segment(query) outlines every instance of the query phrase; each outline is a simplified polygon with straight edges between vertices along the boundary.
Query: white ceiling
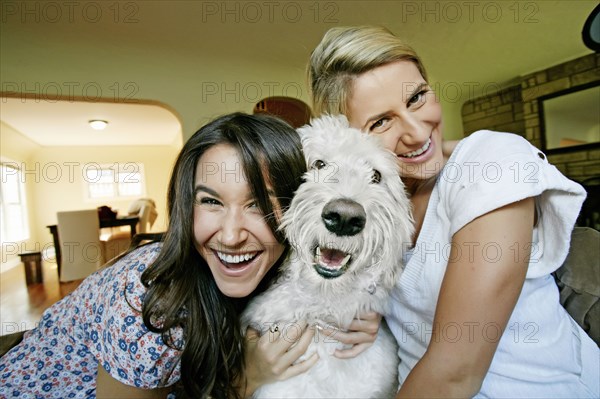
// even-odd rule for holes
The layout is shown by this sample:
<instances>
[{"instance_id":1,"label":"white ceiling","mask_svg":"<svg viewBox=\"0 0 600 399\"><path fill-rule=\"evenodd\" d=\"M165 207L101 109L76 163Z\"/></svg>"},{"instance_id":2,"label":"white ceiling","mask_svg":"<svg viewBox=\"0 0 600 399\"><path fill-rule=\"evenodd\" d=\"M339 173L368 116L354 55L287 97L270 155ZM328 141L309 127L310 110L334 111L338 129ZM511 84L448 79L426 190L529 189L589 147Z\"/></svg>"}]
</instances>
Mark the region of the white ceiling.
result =
<instances>
[{"instance_id":1,"label":"white ceiling","mask_svg":"<svg viewBox=\"0 0 600 399\"><path fill-rule=\"evenodd\" d=\"M1 117L3 121L41 146L110 146L133 145L177 145L181 143L181 124L172 112L158 105L93 102L63 101L41 101L35 98L0 98ZM101 131L92 129L88 122L95 119L108 121L107 127Z\"/></svg>"},{"instance_id":2,"label":"white ceiling","mask_svg":"<svg viewBox=\"0 0 600 399\"><path fill-rule=\"evenodd\" d=\"M305 82L305 67L310 53L326 30L334 26L371 24L385 26L412 45L422 57L444 107L446 134L452 137L461 136L460 108L463 102L480 95L482 91L504 86L524 75L590 53L581 40L581 31L586 18L596 5L597 0L489 1L281 1L273 2L164 0L119 2L101 1L56 2L22 1L10 3L13 8L5 10L0 28L0 77L3 91L15 94L50 91L85 97L87 87L99 88L101 97L156 102L166 105L180 119L184 139L216 115L234 111L250 112L257 101L269 95L287 95L308 101ZM44 130L50 123L46 116L30 112L28 132ZM166 133L160 129L128 140L142 145L146 139L161 141ZM136 118L131 126L154 125L152 112ZM65 125L46 133L45 142L56 142L54 135L71 130ZM0 103L0 119L13 119L4 103ZM61 118L66 123L75 115L72 103ZM92 117L79 114L79 123ZM76 129L75 136L88 138Z\"/></svg>"}]
</instances>

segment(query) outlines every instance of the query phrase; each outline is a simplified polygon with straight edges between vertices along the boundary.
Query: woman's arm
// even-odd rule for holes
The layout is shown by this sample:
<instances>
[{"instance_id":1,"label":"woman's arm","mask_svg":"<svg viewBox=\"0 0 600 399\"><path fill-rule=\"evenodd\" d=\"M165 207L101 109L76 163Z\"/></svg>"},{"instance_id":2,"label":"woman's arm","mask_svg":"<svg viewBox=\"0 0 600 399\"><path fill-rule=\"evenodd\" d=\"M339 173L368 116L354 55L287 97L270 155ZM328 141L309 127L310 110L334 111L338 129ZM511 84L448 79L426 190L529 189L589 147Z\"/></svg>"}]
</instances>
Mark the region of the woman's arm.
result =
<instances>
[{"instance_id":1,"label":"woman's arm","mask_svg":"<svg viewBox=\"0 0 600 399\"><path fill-rule=\"evenodd\" d=\"M396 398L471 397L478 393L489 368L500 338L505 329L520 294L528 267L534 218L534 201L532 197L495 210L476 219L466 225L453 236L450 259L442 284L435 314L431 341L425 354L409 374ZM453 329L452 339L443 335L449 325Z\"/></svg>"},{"instance_id":2,"label":"woman's arm","mask_svg":"<svg viewBox=\"0 0 600 399\"><path fill-rule=\"evenodd\" d=\"M96 384L96 399L112 399L116 398L131 399L151 399L166 398L172 389L168 387L167 388L149 389L143 389L127 385L115 379L98 363L98 370Z\"/></svg>"}]
</instances>

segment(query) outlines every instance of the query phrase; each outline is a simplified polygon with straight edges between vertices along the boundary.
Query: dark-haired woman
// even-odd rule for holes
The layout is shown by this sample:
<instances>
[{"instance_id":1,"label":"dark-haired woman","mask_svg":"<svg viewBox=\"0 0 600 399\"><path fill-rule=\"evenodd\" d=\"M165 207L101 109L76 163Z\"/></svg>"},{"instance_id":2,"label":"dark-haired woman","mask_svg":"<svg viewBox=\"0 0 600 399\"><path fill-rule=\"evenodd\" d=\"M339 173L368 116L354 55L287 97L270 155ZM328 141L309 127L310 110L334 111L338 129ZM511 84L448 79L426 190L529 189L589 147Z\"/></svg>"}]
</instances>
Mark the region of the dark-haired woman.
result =
<instances>
[{"instance_id":1,"label":"dark-haired woman","mask_svg":"<svg viewBox=\"0 0 600 399\"><path fill-rule=\"evenodd\" d=\"M23 341L0 359L0 397L89 398L164 397L173 392L179 397L226 398L247 396L257 385L299 374L314 364L316 357L295 364L310 342L313 332L308 327L296 344L282 340L271 341L269 336L259 337L254 330L242 335L237 317L250 297L261 291L277 273L279 263L285 258L288 247L284 237L277 231L279 218L288 205L306 169L298 134L288 125L274 117L231 114L215 120L202 128L191 137L180 153L174 168L168 190L169 227L162 243L149 244L129 253L114 264L90 276L71 294L48 309L35 329L27 333ZM374 318L354 325L358 331L336 335L337 339L357 345L346 356L353 355L372 342L379 320Z\"/></svg>"}]
</instances>

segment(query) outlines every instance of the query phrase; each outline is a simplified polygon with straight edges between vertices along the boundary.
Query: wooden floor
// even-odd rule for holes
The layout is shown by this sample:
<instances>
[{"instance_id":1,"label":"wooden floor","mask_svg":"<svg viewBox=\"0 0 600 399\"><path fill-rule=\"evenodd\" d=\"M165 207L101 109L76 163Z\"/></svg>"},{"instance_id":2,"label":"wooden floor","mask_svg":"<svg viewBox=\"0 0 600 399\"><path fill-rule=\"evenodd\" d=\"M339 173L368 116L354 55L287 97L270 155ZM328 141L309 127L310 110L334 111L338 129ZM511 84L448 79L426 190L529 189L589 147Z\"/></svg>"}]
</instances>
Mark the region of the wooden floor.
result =
<instances>
[{"instance_id":1,"label":"wooden floor","mask_svg":"<svg viewBox=\"0 0 600 399\"><path fill-rule=\"evenodd\" d=\"M63 283L58 282L57 268L54 260L43 261L43 283L26 286L24 268L21 264L0 274L0 336L36 327L43 312L51 305L70 293L80 284L82 280Z\"/></svg>"}]
</instances>

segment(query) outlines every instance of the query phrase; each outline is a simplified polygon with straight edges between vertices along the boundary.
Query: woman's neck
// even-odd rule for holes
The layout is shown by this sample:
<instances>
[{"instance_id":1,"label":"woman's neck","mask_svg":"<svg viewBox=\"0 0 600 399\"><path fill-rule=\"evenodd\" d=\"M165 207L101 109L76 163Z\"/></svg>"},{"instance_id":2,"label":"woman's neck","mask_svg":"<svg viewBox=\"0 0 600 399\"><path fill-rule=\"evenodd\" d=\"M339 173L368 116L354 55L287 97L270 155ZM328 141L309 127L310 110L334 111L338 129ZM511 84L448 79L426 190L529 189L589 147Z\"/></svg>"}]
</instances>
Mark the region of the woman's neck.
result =
<instances>
[{"instance_id":1,"label":"woman's neck","mask_svg":"<svg viewBox=\"0 0 600 399\"><path fill-rule=\"evenodd\" d=\"M403 179L404 184L407 191L411 197L417 195L425 190L431 192L437 178L437 175L424 179L412 179L414 178Z\"/></svg>"}]
</instances>

